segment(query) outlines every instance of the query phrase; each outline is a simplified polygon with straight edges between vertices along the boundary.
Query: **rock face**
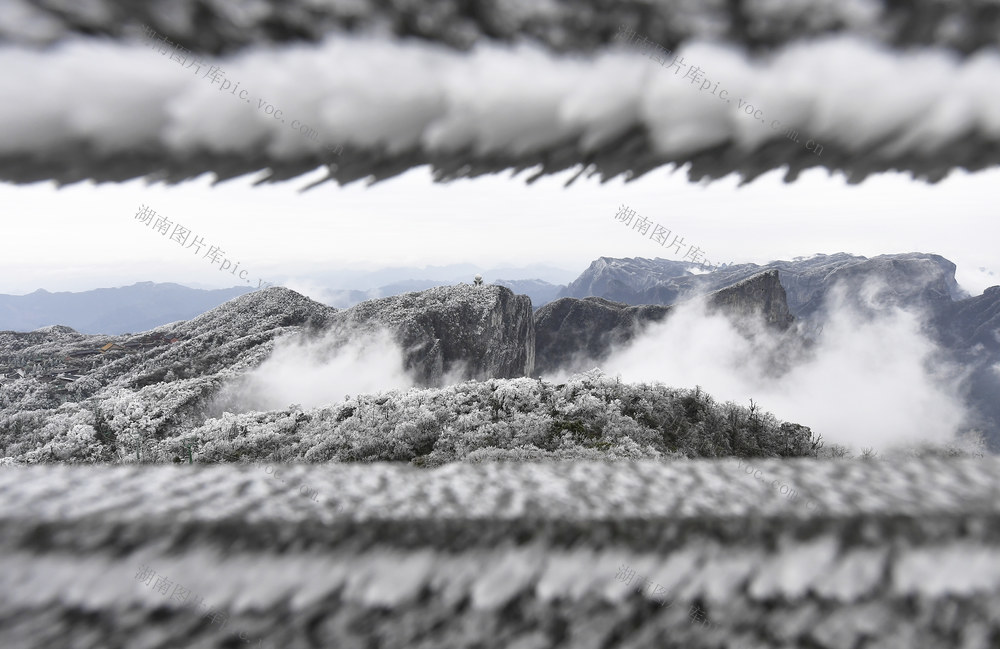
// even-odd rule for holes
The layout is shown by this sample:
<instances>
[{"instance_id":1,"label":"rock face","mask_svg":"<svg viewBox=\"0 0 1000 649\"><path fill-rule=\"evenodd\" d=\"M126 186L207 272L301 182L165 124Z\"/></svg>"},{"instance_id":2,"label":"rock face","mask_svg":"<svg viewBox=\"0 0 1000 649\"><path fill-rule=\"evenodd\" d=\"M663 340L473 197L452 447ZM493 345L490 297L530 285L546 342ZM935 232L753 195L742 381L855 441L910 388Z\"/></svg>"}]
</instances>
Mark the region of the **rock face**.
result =
<instances>
[{"instance_id":1,"label":"rock face","mask_svg":"<svg viewBox=\"0 0 1000 649\"><path fill-rule=\"evenodd\" d=\"M935 323L939 341L952 352L957 360L970 370L967 382L967 400L975 409L973 425L985 432L992 450L1000 450L1000 355L1000 286L994 286L985 290L982 295L959 301L940 314Z\"/></svg>"},{"instance_id":2,"label":"rock face","mask_svg":"<svg viewBox=\"0 0 1000 649\"><path fill-rule=\"evenodd\" d=\"M535 331L530 298L515 294L506 287L494 285L475 286L459 285L432 288L425 291L367 301L336 314L334 321L341 326L369 328L376 326L387 327L405 349L407 370L413 370L419 383L426 386L439 386L446 375L463 379L512 378L531 375L535 362Z\"/></svg>"},{"instance_id":3,"label":"rock face","mask_svg":"<svg viewBox=\"0 0 1000 649\"><path fill-rule=\"evenodd\" d=\"M721 312L739 318L761 316L767 325L784 331L795 320L788 306L786 292L780 280L780 276L777 270L772 269L754 275L731 286L714 292L708 296L709 310Z\"/></svg>"},{"instance_id":4,"label":"rock face","mask_svg":"<svg viewBox=\"0 0 1000 649\"><path fill-rule=\"evenodd\" d=\"M613 347L628 342L648 324L662 320L671 312L672 306L654 305L632 306L598 297L583 298L562 298L537 310L535 319L536 339L536 370L541 373L551 372L560 368L581 369L587 362L604 360ZM778 271L772 269L710 294L707 298L708 310L722 312L737 318L760 317L770 326L784 330L794 321L786 302L785 292L779 280Z\"/></svg>"},{"instance_id":5,"label":"rock face","mask_svg":"<svg viewBox=\"0 0 1000 649\"><path fill-rule=\"evenodd\" d=\"M658 306L630 307L624 303L614 302L598 297L589 297L581 299L567 297L559 299L540 308L535 315L536 343L536 372L544 375L562 368L578 369L584 361L604 359L613 347L622 344L633 337L638 317L641 322L658 321L666 315L670 307Z\"/></svg>"}]
</instances>

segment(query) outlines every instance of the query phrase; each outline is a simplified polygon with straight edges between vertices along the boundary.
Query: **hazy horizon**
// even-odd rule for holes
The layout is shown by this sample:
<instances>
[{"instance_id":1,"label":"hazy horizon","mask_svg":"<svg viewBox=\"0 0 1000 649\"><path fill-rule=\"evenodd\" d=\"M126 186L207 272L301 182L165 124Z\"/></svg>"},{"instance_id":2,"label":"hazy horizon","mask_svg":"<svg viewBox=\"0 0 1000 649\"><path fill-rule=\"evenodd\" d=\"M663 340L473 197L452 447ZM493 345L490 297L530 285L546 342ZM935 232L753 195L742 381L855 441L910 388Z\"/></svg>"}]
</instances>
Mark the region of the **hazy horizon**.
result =
<instances>
[{"instance_id":1,"label":"hazy horizon","mask_svg":"<svg viewBox=\"0 0 1000 649\"><path fill-rule=\"evenodd\" d=\"M710 183L689 183L681 170L656 170L633 182L579 178L570 189L562 187L572 171L525 184L524 176L495 175L435 184L426 166L369 186L361 182L340 187L329 183L302 193L312 176L253 187L251 174L212 186L212 174L175 185L139 181L96 185L87 181L57 189L53 182L24 185L0 184L0 202L20 217L6 222L7 237L0 241L0 294L26 295L40 288L53 292L128 285L139 281L172 282L199 288L229 288L241 282L209 261L171 241L133 218L143 204L190 230L240 264L254 287L260 280L306 289L365 289L357 285L323 286L323 275L336 272L364 274L374 269L471 264L484 268L544 265L578 274L599 257L681 258L613 219L622 204L676 232L715 263L766 263L772 260L841 252L867 256L925 251L941 255L958 265L958 282L973 295L996 283L1000 272L993 243L1000 239L1000 221L991 218L990 197L1000 178L998 169L970 174L959 171L933 186L901 174L886 173L851 186L842 175L807 170L794 184L781 183L781 172L773 172L741 187L735 175Z\"/></svg>"},{"instance_id":2,"label":"hazy horizon","mask_svg":"<svg viewBox=\"0 0 1000 649\"><path fill-rule=\"evenodd\" d=\"M585 271L596 258L577 271L566 269L551 269L573 277L569 280L559 281L543 273L531 274L532 268L539 268L541 264L528 265L503 270L519 271L513 276L489 276L494 269L478 268L460 276L458 267L472 264L450 264L446 266L388 266L371 269L347 268L326 269L322 272L328 275L374 275L390 273L398 274L398 278L375 283L362 281L356 284L324 285L308 277L300 278L288 285L276 281L274 285L283 286L321 302L317 296L326 291L369 290L404 282L408 280L419 281L464 282L469 283L476 272L482 273L486 282L490 283L500 280L542 280L554 285L566 285ZM52 290L41 286L31 291L0 293L9 296L24 296L42 292L51 294L68 293L81 293L96 290L126 288L145 283L158 284L173 284L196 290L224 290L236 288L259 289L254 286L242 286L237 283L227 286L215 286L194 281L138 279L127 283L111 285L97 285L71 290ZM976 269L964 269L957 264L956 276L960 289L974 297L982 294L985 289L1000 284L1000 277L988 270ZM815 253L784 259L774 259L763 262L745 262L765 266L772 262L811 258L823 254L838 254L834 253ZM962 275L973 276L977 279L972 288L961 280ZM430 276L436 274L433 269L441 269L437 274L456 273L456 277ZM910 252L921 254L940 254L929 250L915 250ZM417 275L404 275L404 271L415 271ZM427 275L419 275L420 271L425 271ZM849 254L855 254L848 251L837 251ZM639 258L643 255L635 255L631 258ZM454 271L443 270L454 267ZM656 257L644 257L651 260Z\"/></svg>"}]
</instances>

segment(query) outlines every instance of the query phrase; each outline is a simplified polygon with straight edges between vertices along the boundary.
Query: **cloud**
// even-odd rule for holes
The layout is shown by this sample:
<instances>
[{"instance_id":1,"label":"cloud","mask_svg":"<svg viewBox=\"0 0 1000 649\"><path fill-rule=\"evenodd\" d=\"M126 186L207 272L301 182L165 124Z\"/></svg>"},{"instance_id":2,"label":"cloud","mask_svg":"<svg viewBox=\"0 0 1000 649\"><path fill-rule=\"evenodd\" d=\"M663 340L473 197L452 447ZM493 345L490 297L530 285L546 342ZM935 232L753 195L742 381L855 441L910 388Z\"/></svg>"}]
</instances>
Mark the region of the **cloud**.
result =
<instances>
[{"instance_id":1,"label":"cloud","mask_svg":"<svg viewBox=\"0 0 1000 649\"><path fill-rule=\"evenodd\" d=\"M782 334L766 329L759 321L734 323L722 315L708 315L701 300L679 305L667 320L652 326L625 347L614 351L601 368L628 381L659 381L678 388L700 385L716 398L746 404L750 397L781 419L807 425L828 443L884 449L896 446L953 441L968 415L956 387L961 378L958 369L942 362L938 348L922 333L919 315L895 307L875 306L874 294L864 307L832 290L814 344L807 343L798 331Z\"/></svg>"},{"instance_id":2,"label":"cloud","mask_svg":"<svg viewBox=\"0 0 1000 649\"><path fill-rule=\"evenodd\" d=\"M277 341L271 355L258 367L225 388L214 406L214 410L246 411L282 409L297 403L305 408L318 407L342 401L347 394L371 393L411 387L416 383L405 370L403 351L388 331L379 330L374 332L330 332L318 339L305 339L295 336Z\"/></svg>"}]
</instances>

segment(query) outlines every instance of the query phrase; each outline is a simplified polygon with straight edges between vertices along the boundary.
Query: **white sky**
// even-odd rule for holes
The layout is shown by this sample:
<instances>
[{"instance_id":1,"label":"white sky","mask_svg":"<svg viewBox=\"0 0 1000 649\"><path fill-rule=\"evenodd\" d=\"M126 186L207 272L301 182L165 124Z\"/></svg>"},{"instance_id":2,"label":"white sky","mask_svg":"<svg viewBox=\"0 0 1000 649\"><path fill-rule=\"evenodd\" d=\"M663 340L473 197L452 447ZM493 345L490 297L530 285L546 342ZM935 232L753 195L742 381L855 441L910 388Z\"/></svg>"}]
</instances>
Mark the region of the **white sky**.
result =
<instances>
[{"instance_id":1,"label":"white sky","mask_svg":"<svg viewBox=\"0 0 1000 649\"><path fill-rule=\"evenodd\" d=\"M330 182L304 193L298 190L323 175L323 171L279 184L252 187L252 175L210 187L211 176L174 186L137 181L121 184L81 183L57 190L53 182L22 186L0 183L3 231L0 240L0 293L25 294L37 289L74 291L152 281L221 288L244 283L132 218L142 204L187 227L242 265L256 288L259 279L280 284L307 284L319 269L437 265L467 262L484 267L542 264L579 272L599 256L676 258L671 252L613 219L621 203L683 236L715 262L758 262L843 251L867 256L903 252L936 252L958 264L958 281L974 295L1000 281L1000 222L996 198L1000 172L956 173L936 186L911 181L906 174L882 174L850 187L841 176L815 170L786 185L777 171L739 189L735 176L709 184L690 184L683 173L661 168L632 183L581 178L569 188L562 187L570 172L525 185L526 173L512 179L508 173L435 185L426 166L372 187L359 182L343 188Z\"/></svg>"}]
</instances>

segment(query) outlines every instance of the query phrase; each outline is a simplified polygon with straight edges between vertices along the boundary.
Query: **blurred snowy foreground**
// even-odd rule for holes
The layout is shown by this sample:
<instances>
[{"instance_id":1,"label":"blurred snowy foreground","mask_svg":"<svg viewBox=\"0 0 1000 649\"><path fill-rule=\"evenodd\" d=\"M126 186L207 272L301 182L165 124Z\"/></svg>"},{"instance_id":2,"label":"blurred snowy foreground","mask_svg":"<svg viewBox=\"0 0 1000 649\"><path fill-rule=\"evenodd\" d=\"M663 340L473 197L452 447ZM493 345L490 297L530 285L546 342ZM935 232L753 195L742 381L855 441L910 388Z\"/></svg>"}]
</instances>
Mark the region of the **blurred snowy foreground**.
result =
<instances>
[{"instance_id":1,"label":"blurred snowy foreground","mask_svg":"<svg viewBox=\"0 0 1000 649\"><path fill-rule=\"evenodd\" d=\"M97 648L254 647L660 647L983 648L999 646L1000 625L991 614L1000 604L1000 458L980 459L912 459L895 463L799 459L754 461L766 481L744 473L735 460L650 463L451 464L430 471L390 464L275 467L273 473L252 465L107 467L43 465L11 468L0 474L0 646ZM625 566L667 591L670 604L616 577ZM773 481L793 486L802 497L792 500L770 486ZM687 618L693 604L705 612L705 624ZM300 496L302 485L319 493L315 500Z\"/></svg>"}]
</instances>

